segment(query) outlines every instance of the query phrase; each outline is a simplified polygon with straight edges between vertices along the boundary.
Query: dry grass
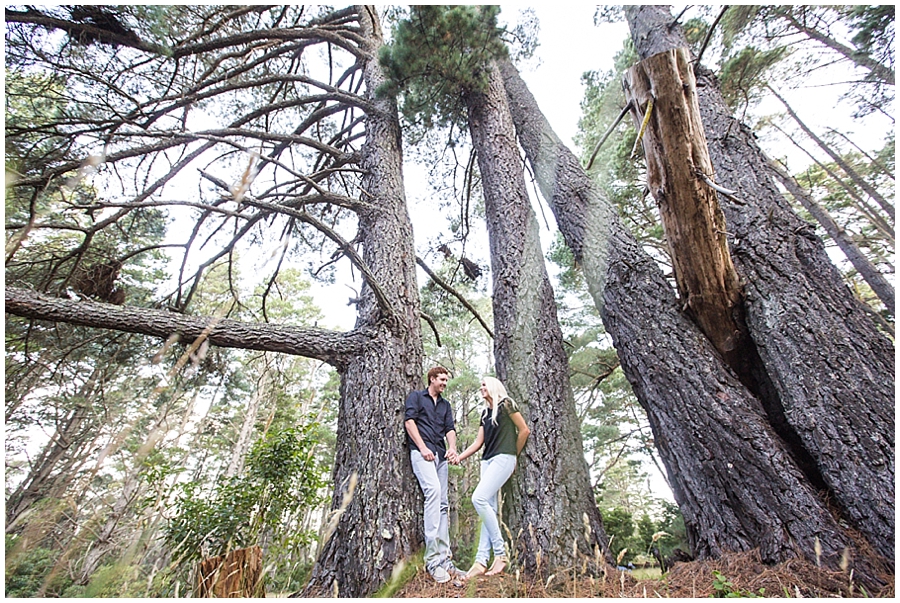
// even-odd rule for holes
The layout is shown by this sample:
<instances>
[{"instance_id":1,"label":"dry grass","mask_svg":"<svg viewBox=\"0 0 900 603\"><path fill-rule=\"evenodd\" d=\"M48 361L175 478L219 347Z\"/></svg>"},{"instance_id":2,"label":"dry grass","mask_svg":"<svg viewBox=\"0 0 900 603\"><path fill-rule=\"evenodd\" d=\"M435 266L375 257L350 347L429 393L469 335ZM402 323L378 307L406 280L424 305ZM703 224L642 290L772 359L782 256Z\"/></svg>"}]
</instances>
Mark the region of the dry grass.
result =
<instances>
[{"instance_id":1,"label":"dry grass","mask_svg":"<svg viewBox=\"0 0 900 603\"><path fill-rule=\"evenodd\" d=\"M496 598L516 597L553 598L602 597L611 598L687 598L708 597L714 594L714 571L720 572L730 583L729 591L759 596L762 589L765 597L865 597L894 598L894 575L883 575L885 585L876 592L864 590L845 573L823 570L804 560L796 559L774 566L767 566L761 563L756 553L729 554L721 559L677 564L662 579L636 580L627 572L611 571L607 577L596 578L558 574L542 580L512 573L490 578L480 577L458 587L452 583L436 584L422 568L392 596L400 598L452 598L463 597Z\"/></svg>"}]
</instances>

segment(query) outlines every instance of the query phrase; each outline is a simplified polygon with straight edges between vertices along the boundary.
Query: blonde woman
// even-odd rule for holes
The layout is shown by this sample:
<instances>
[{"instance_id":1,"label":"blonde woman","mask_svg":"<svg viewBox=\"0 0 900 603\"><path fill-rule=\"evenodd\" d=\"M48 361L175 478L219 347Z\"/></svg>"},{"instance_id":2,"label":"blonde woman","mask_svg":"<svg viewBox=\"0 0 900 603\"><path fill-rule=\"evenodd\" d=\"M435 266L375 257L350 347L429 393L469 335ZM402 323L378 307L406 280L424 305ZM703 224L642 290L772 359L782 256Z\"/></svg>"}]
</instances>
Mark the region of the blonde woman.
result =
<instances>
[{"instance_id":1,"label":"blonde woman","mask_svg":"<svg viewBox=\"0 0 900 603\"><path fill-rule=\"evenodd\" d=\"M484 446L481 465L481 479L472 496L472 502L482 521L479 545L473 566L466 574L467 579L483 574L489 576L503 573L508 562L497 514L498 492L515 470L517 456L523 449L530 432L515 402L509 397L503 384L496 378L484 376L480 391L485 403L477 436L473 444L459 455L460 462L472 455ZM487 569L490 554L493 549L494 563Z\"/></svg>"}]
</instances>

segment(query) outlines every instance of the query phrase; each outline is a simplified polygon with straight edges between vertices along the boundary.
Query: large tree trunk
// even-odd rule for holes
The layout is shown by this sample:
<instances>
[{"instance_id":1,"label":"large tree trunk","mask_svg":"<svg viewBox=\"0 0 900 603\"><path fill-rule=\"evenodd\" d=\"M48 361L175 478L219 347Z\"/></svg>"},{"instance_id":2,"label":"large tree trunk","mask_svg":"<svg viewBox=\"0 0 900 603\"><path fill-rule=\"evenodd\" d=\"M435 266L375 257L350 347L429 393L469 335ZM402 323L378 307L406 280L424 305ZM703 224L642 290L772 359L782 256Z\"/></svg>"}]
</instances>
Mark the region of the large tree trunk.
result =
<instances>
[{"instance_id":1,"label":"large tree trunk","mask_svg":"<svg viewBox=\"0 0 900 603\"><path fill-rule=\"evenodd\" d=\"M754 141L752 131L731 116L712 74L698 66L696 73L701 112L718 185L737 192L719 198L727 222L733 260L745 286L747 324L759 355L757 394L775 428L788 445L810 483L832 502L840 517L864 535L875 550L892 561L894 552L894 352L892 344L877 328L844 283L812 228L794 213L771 179L765 157ZM667 7L641 6L625 8L636 47L642 59L686 43L674 38Z\"/></svg>"},{"instance_id":2,"label":"large tree trunk","mask_svg":"<svg viewBox=\"0 0 900 603\"><path fill-rule=\"evenodd\" d=\"M696 325L681 313L673 292L654 261L644 252L575 157L552 130L515 68L508 62L501 62L505 87L522 144L545 199L551 204L560 229L584 272L590 290L618 352L624 370L651 422L654 438L685 520L693 552L700 557L716 556L724 552L759 548L764 559L774 563L800 553L814 560L817 540L822 548L824 564L837 568L845 547L853 543L849 534L838 524L773 431L759 402L735 377ZM862 562L857 569L872 576L874 569Z\"/></svg>"},{"instance_id":3,"label":"large tree trunk","mask_svg":"<svg viewBox=\"0 0 900 603\"><path fill-rule=\"evenodd\" d=\"M489 89L484 93L469 93L466 98L470 128L483 184L493 277L494 341L497 375L520 405L532 434L520 459L520 464L504 490L503 515L518 548L520 562L530 572L569 566L580 562L572 558L572 543L577 542L580 553L600 564L609 561L606 536L590 484L568 372L554 296L541 251L537 221L528 197L512 121L499 72L492 64Z\"/></svg>"},{"instance_id":4,"label":"large tree trunk","mask_svg":"<svg viewBox=\"0 0 900 603\"><path fill-rule=\"evenodd\" d=\"M332 510L340 510L345 490L355 474L357 484L350 504L344 509L334 534L324 546L305 592L330 596L335 593L345 597L368 596L390 578L393 566L419 549L423 542L422 495L411 469L402 420L403 403L410 390L421 388L423 355L412 227L407 213L402 177L401 133L394 101L375 98L375 90L384 78L375 56L381 41L381 30L374 9L360 7L359 17L363 35L370 41L365 69L366 96L379 108L368 115L362 167L368 173L360 186L371 209L361 212L359 230L364 248L364 260L374 273L394 311L394 318L386 320L369 287L363 287L357 329L370 326L377 332L368 350L351 358L341 375L341 394L334 472L335 493Z\"/></svg>"},{"instance_id":5,"label":"large tree trunk","mask_svg":"<svg viewBox=\"0 0 900 603\"><path fill-rule=\"evenodd\" d=\"M256 209L247 224L257 223L266 215L282 214L309 224L337 242L342 252L365 277L359 299L357 328L347 333L265 324L249 324L217 317L196 317L174 312L55 298L26 289L6 287L6 311L19 316L141 333L165 339L175 332L184 340L205 340L214 345L302 355L328 362L340 372L342 381L334 475L336 526L313 570L309 591L360 597L374 592L389 576L396 563L419 549L422 539L422 498L409 464L402 421L403 401L410 390L421 386L423 357L412 231L403 194L399 122L394 102L376 97L375 90L383 78L375 56L382 39L377 15L371 7L350 7L309 23L307 32L293 32L319 42L326 41L351 53L364 71L367 101L358 103L354 93L330 92L296 129L297 136L337 111L366 111L366 142L358 154L353 152L354 126L348 126L339 152L332 149L321 151L336 157L316 166L338 167L361 158L358 203L345 199L359 217L359 233L351 245L312 217L311 213L295 208L297 189L273 203L243 196L242 204ZM147 188L135 191L136 200L144 199L213 143L185 155L177 165ZM138 487L128 484L113 513L126 508ZM325 182L291 172L313 190L319 190ZM285 142L272 150L261 163L277 158L292 143ZM116 528L112 517L100 535L108 541ZM203 52L206 42L180 48L181 53ZM260 111L234 123L239 126L268 113ZM350 481L357 484L352 499L342 496ZM303 45L291 51L297 69ZM51 171L40 175L42 183L56 177ZM232 245L248 231L246 224L236 234ZM314 204L331 196L312 194ZM88 560L95 565L102 548ZM356 245L362 246L364 259L357 256Z\"/></svg>"}]
</instances>

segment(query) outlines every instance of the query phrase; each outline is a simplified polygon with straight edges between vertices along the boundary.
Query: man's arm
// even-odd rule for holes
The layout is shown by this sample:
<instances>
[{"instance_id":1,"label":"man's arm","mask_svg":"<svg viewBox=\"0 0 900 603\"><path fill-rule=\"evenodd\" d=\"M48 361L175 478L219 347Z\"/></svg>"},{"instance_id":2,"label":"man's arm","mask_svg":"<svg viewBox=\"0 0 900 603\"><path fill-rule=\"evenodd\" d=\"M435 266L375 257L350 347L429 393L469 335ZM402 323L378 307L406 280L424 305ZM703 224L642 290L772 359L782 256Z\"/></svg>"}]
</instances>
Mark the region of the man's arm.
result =
<instances>
[{"instance_id":1,"label":"man's arm","mask_svg":"<svg viewBox=\"0 0 900 603\"><path fill-rule=\"evenodd\" d=\"M446 435L448 446L447 452L446 456L448 461L452 464L459 464L459 458L457 452L456 434L455 429L450 431Z\"/></svg>"},{"instance_id":2,"label":"man's arm","mask_svg":"<svg viewBox=\"0 0 900 603\"><path fill-rule=\"evenodd\" d=\"M407 432L421 453L424 460L429 461L433 461L435 458L434 454L426 445L420 434L416 423L414 419L407 419L404 424Z\"/></svg>"}]
</instances>

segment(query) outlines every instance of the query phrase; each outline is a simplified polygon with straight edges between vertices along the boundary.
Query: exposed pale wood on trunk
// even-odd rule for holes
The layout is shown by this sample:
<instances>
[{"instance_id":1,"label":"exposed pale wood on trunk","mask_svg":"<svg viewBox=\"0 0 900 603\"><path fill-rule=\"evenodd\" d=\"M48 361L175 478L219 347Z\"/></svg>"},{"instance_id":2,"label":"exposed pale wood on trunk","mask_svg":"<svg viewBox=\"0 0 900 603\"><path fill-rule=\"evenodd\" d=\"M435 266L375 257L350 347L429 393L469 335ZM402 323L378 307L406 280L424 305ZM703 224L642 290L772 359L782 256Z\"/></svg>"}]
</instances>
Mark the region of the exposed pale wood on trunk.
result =
<instances>
[{"instance_id":1,"label":"exposed pale wood on trunk","mask_svg":"<svg viewBox=\"0 0 900 603\"><path fill-rule=\"evenodd\" d=\"M234 598L252 598L265 597L265 585L263 579L262 550L258 545L246 548L238 549L216 557L205 559L198 564L196 591L198 597Z\"/></svg>"},{"instance_id":2,"label":"exposed pale wood on trunk","mask_svg":"<svg viewBox=\"0 0 900 603\"><path fill-rule=\"evenodd\" d=\"M724 197L720 200L733 235L732 250L735 265L745 282L747 323L760 355L760 364L771 389L763 400L785 437L808 458L807 472L826 492L847 523L864 534L874 548L889 559L894 556L895 394L894 348L844 282L812 227L795 214L774 182L765 157L748 128L734 120L711 73L697 67L701 107L717 176L722 185L737 192L744 205Z\"/></svg>"},{"instance_id":3,"label":"exposed pale wood on trunk","mask_svg":"<svg viewBox=\"0 0 900 603\"><path fill-rule=\"evenodd\" d=\"M894 346L878 329L846 285L810 226L796 215L774 183L766 161L749 128L735 119L725 102L713 73L695 64L699 105L717 182L737 195L719 197L729 230L732 259L744 285L746 322L759 357L754 361L758 395L772 425L789 447L811 486L821 491L846 525L862 534L876 551L888 560L893 560L895 511ZM625 11L639 57L644 58L687 44L679 27L673 27L668 7L656 5L627 6Z\"/></svg>"},{"instance_id":4,"label":"exposed pale wood on trunk","mask_svg":"<svg viewBox=\"0 0 900 603\"><path fill-rule=\"evenodd\" d=\"M653 104L642 142L647 165L647 180L650 191L658 203L666 237L671 253L676 282L684 308L696 321L715 346L732 364L737 362L735 355L742 355L746 331L742 317L740 284L729 254L725 220L719 207L716 191L703 180L702 175L711 180L715 180L697 102L696 89L687 48L677 48L650 57L628 70L624 78L625 95L632 107L631 115L639 129L649 103Z\"/></svg>"},{"instance_id":5,"label":"exposed pale wood on trunk","mask_svg":"<svg viewBox=\"0 0 900 603\"><path fill-rule=\"evenodd\" d=\"M698 327L678 310L674 294L655 263L624 226L598 186L583 170L577 158L560 142L511 62L500 62L509 102L519 136L544 198L550 203L564 237L583 269L588 286L615 345L627 377L650 422L659 454L665 465L675 497L683 513L693 554L702 557L758 548L766 562L777 562L801 554L814 561L817 540L822 550L821 563L837 569L845 548L853 541L804 477L785 445L772 429L760 404L735 377ZM857 575L876 575L865 560L854 559Z\"/></svg>"}]
</instances>

